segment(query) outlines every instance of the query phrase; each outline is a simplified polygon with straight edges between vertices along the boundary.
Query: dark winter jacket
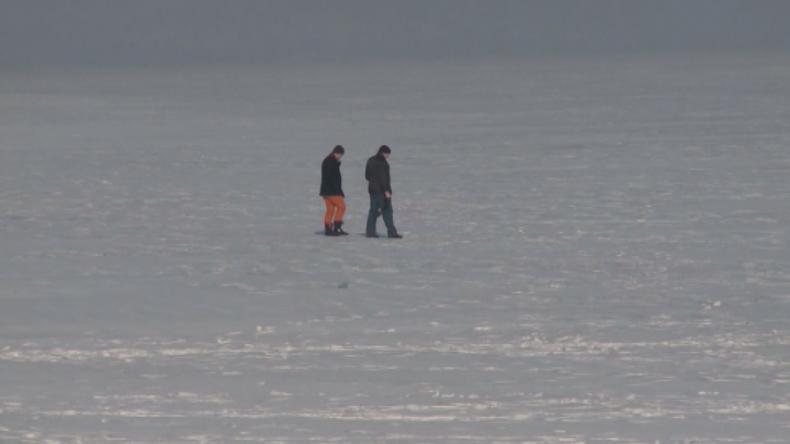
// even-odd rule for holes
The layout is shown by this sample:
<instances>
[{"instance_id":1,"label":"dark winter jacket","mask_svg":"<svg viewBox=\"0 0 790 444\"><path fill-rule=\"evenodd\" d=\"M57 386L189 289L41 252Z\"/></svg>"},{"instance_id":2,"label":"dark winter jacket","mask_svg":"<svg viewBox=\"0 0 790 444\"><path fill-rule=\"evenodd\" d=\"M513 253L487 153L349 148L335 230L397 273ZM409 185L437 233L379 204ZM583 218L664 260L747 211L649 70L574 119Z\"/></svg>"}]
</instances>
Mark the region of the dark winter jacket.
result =
<instances>
[{"instance_id":1,"label":"dark winter jacket","mask_svg":"<svg viewBox=\"0 0 790 444\"><path fill-rule=\"evenodd\" d=\"M377 154L369 159L366 166L365 176L369 183L369 193L373 194L377 193L392 192L390 177L390 167L383 155Z\"/></svg>"},{"instance_id":2,"label":"dark winter jacket","mask_svg":"<svg viewBox=\"0 0 790 444\"><path fill-rule=\"evenodd\" d=\"M340 162L331 154L325 158L322 164L322 169L320 193L321 196L345 196L342 189L342 179L340 171Z\"/></svg>"}]
</instances>

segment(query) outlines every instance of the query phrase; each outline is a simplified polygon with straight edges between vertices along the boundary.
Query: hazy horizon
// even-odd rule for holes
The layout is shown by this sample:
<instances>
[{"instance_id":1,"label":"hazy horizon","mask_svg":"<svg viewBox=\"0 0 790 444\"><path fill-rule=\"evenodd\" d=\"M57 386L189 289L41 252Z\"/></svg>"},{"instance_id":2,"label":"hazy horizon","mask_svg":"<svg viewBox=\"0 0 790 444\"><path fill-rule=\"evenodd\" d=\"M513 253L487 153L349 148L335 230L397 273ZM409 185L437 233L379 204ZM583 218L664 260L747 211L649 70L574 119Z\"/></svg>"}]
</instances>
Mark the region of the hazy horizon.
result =
<instances>
[{"instance_id":1,"label":"hazy horizon","mask_svg":"<svg viewBox=\"0 0 790 444\"><path fill-rule=\"evenodd\" d=\"M141 0L133 2L85 0L58 1L44 0L4 0L0 6L0 67L40 65L126 66L130 65L261 64L282 62L520 58L543 56L623 55L665 53L786 52L790 45L790 29L783 22L790 12L790 2L730 0L657 1L627 0L494 1L450 0L384 2L355 0L323 1L283 1Z\"/></svg>"}]
</instances>

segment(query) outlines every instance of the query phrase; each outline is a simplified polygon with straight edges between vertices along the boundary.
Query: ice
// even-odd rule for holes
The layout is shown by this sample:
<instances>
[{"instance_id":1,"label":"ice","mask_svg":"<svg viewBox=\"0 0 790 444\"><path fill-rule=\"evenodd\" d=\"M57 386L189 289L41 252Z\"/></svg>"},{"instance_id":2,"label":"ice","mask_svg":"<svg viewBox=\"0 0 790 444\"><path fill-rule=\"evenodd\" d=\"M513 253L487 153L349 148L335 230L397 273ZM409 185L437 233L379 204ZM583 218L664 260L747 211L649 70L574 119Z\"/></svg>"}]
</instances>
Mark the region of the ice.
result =
<instances>
[{"instance_id":1,"label":"ice","mask_svg":"<svg viewBox=\"0 0 790 444\"><path fill-rule=\"evenodd\" d=\"M729 56L509 61L72 70L5 70L0 77L0 442L130 442L141 443L311 442L526 443L786 443L790 434L790 232L790 59L783 56ZM365 239L363 233L368 201L363 175L364 161L385 143L391 146L395 217L405 240ZM346 238L318 237L323 209L318 194L320 160L338 143L347 148L342 168L349 207Z\"/></svg>"}]
</instances>

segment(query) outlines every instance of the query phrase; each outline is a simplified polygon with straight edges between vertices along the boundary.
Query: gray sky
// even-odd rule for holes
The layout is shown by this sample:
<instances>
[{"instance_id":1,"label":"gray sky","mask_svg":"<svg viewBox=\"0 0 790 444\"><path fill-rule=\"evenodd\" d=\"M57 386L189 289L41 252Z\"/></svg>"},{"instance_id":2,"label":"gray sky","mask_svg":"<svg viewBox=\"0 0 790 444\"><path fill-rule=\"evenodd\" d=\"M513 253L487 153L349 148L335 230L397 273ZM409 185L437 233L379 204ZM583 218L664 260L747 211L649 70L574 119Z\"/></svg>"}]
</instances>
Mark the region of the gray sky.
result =
<instances>
[{"instance_id":1,"label":"gray sky","mask_svg":"<svg viewBox=\"0 0 790 444\"><path fill-rule=\"evenodd\" d=\"M790 0L349 0L0 0L0 65L59 64L80 65L259 63L286 61L331 61L335 60L518 57L541 55L657 52L670 51L787 51L790 47Z\"/></svg>"}]
</instances>

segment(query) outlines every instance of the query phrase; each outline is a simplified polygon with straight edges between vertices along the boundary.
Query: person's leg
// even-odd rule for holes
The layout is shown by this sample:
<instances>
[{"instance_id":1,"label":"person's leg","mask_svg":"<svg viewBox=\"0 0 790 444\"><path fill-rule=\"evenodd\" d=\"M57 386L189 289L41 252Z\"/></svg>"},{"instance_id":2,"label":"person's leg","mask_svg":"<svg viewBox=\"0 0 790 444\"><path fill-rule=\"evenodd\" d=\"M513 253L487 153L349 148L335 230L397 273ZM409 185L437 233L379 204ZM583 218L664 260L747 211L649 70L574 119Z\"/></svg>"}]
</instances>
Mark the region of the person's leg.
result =
<instances>
[{"instance_id":1,"label":"person's leg","mask_svg":"<svg viewBox=\"0 0 790 444\"><path fill-rule=\"evenodd\" d=\"M374 194L370 194L370 208L367 221L366 232L367 235L375 235L376 231L376 223L378 216L380 207L381 195Z\"/></svg>"},{"instance_id":2,"label":"person's leg","mask_svg":"<svg viewBox=\"0 0 790 444\"><path fill-rule=\"evenodd\" d=\"M333 202L336 208L336 212L334 216L334 222L337 224L342 225L344 219L344 215L346 210L346 205L342 196L333 196Z\"/></svg>"},{"instance_id":3,"label":"person's leg","mask_svg":"<svg viewBox=\"0 0 790 444\"><path fill-rule=\"evenodd\" d=\"M334 231L332 223L334 216L335 210L335 206L329 197L325 197L324 200L326 206L326 210L324 218L325 235L330 236L335 236L337 235Z\"/></svg>"},{"instance_id":4,"label":"person's leg","mask_svg":"<svg viewBox=\"0 0 790 444\"><path fill-rule=\"evenodd\" d=\"M387 228L388 235L392 236L397 234L397 230L394 224L393 215L393 209L392 204L390 199L385 199L382 206L382 214L384 222Z\"/></svg>"},{"instance_id":5,"label":"person's leg","mask_svg":"<svg viewBox=\"0 0 790 444\"><path fill-rule=\"evenodd\" d=\"M334 233L338 235L345 235L349 234L342 229L343 224L343 220L346 209L346 207L343 196L332 196L331 199L336 208L336 212L334 216Z\"/></svg>"},{"instance_id":6,"label":"person's leg","mask_svg":"<svg viewBox=\"0 0 790 444\"><path fill-rule=\"evenodd\" d=\"M335 205L331 198L332 197L324 197L324 201L326 209L324 217L324 226L331 225L333 222L335 210Z\"/></svg>"}]
</instances>

